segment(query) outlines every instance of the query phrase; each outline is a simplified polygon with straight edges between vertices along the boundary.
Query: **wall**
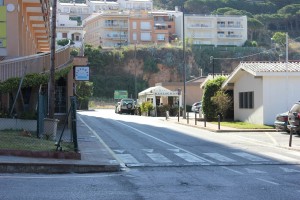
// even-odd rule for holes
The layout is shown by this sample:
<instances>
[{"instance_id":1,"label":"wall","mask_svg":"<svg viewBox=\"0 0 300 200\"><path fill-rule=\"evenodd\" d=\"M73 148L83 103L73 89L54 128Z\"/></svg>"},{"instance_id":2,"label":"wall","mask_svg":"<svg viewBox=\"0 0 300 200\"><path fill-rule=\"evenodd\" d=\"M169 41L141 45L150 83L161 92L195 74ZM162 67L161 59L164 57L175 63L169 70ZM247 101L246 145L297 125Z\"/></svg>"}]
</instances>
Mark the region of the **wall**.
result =
<instances>
[{"instance_id":1,"label":"wall","mask_svg":"<svg viewBox=\"0 0 300 200\"><path fill-rule=\"evenodd\" d=\"M243 121L255 124L264 124L263 115L264 110L263 105L263 95L262 78L256 78L250 74L244 71L243 71L240 76L238 80L233 84L235 84L234 89L234 119L236 120ZM239 92L252 92L250 91L254 91L254 108L252 109L240 109L239 106Z\"/></svg>"},{"instance_id":2,"label":"wall","mask_svg":"<svg viewBox=\"0 0 300 200\"><path fill-rule=\"evenodd\" d=\"M264 115L264 124L274 124L275 116L280 113L284 113L290 109L294 103L300 100L300 96L299 89L295 86L300 84L299 76L281 76L279 77L265 76L263 80L263 88L264 94L263 92Z\"/></svg>"}]
</instances>

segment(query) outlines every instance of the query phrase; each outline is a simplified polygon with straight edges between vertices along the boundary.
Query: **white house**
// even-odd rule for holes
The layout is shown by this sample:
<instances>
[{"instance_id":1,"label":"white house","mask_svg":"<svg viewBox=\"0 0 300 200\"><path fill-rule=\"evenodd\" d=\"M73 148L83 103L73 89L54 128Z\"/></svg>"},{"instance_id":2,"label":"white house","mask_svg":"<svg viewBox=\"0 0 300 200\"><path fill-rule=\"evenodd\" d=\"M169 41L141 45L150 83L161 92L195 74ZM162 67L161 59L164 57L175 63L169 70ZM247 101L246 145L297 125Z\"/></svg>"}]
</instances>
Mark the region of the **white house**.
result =
<instances>
[{"instance_id":1,"label":"white house","mask_svg":"<svg viewBox=\"0 0 300 200\"><path fill-rule=\"evenodd\" d=\"M234 112L234 120L238 120L256 124L261 124L272 125L274 122L276 114L285 112L289 110L293 103L300 100L300 92L299 88L300 82L300 62L242 62L231 74L227 80L223 83L222 88L226 90L233 90Z\"/></svg>"}]
</instances>

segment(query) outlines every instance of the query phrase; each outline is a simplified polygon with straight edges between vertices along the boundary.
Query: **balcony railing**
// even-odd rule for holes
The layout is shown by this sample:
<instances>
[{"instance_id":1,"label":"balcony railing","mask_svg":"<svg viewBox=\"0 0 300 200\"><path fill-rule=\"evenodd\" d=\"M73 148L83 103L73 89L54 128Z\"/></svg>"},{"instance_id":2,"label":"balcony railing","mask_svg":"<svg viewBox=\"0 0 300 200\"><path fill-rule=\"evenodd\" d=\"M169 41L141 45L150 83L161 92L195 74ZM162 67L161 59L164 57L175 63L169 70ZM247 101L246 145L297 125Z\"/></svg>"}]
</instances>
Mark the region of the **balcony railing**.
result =
<instances>
[{"instance_id":1,"label":"balcony railing","mask_svg":"<svg viewBox=\"0 0 300 200\"><path fill-rule=\"evenodd\" d=\"M49 72L50 70L50 53L46 53L36 54L34 55L17 58L6 60L0 62L0 82L2 82L10 78L17 77L21 77L25 74L36 73L40 73ZM70 45L67 45L56 50L55 61L55 68L59 68L64 65L68 63L71 59L70 52Z\"/></svg>"}]
</instances>

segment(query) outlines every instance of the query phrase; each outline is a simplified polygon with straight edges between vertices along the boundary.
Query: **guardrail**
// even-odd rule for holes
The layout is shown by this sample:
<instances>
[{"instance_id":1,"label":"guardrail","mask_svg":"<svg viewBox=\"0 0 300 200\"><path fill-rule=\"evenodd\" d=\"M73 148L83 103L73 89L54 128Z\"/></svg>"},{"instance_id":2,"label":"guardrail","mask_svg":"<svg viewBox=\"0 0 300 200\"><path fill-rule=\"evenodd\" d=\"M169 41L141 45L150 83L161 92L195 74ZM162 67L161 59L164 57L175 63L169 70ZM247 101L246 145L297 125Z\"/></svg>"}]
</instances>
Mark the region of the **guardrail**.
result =
<instances>
[{"instance_id":1,"label":"guardrail","mask_svg":"<svg viewBox=\"0 0 300 200\"><path fill-rule=\"evenodd\" d=\"M24 69L26 68L25 74L34 73L41 73L45 72L50 71L50 52L46 53L36 54L34 55L16 58L11 59L2 61L0 63L0 82L2 82L10 78L15 77L22 77L24 73ZM70 49L70 44L67 45L56 50L55 63L55 68L59 68L59 67L64 65L70 61L71 60Z\"/></svg>"}]
</instances>

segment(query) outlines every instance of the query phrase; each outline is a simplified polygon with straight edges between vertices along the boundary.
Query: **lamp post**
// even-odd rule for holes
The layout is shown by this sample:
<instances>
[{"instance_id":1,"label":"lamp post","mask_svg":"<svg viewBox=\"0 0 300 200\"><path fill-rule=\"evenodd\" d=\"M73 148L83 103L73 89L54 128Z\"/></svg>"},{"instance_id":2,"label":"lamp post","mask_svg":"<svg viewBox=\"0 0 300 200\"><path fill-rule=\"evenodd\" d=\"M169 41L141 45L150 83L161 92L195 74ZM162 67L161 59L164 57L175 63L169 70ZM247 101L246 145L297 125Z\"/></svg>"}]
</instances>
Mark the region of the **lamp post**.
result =
<instances>
[{"instance_id":1,"label":"lamp post","mask_svg":"<svg viewBox=\"0 0 300 200\"><path fill-rule=\"evenodd\" d=\"M53 0L52 11L52 18L51 37L51 50L50 57L51 55L50 64L50 72L49 89L48 93L49 97L49 101L48 106L49 104L49 110L48 117L53 119L54 118L55 100L55 50L56 26L56 16L57 4L57 0Z\"/></svg>"},{"instance_id":2,"label":"lamp post","mask_svg":"<svg viewBox=\"0 0 300 200\"><path fill-rule=\"evenodd\" d=\"M135 46L134 51L135 65L135 84L134 82L135 86L135 99L137 102L137 78L136 75L137 77L136 73L137 63L136 52L137 54L136 49L136 43Z\"/></svg>"},{"instance_id":3,"label":"lamp post","mask_svg":"<svg viewBox=\"0 0 300 200\"><path fill-rule=\"evenodd\" d=\"M210 63L212 63L212 69L213 71L212 70L213 78L214 80L214 57L212 56L210 56Z\"/></svg>"},{"instance_id":4,"label":"lamp post","mask_svg":"<svg viewBox=\"0 0 300 200\"><path fill-rule=\"evenodd\" d=\"M185 120L186 116L186 63L185 46L185 24L184 9L184 5L182 5L182 9L183 23L182 21L183 27L183 32L182 36L183 40L183 83L184 81L183 88L183 117Z\"/></svg>"}]
</instances>

